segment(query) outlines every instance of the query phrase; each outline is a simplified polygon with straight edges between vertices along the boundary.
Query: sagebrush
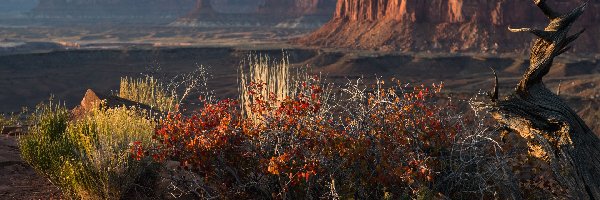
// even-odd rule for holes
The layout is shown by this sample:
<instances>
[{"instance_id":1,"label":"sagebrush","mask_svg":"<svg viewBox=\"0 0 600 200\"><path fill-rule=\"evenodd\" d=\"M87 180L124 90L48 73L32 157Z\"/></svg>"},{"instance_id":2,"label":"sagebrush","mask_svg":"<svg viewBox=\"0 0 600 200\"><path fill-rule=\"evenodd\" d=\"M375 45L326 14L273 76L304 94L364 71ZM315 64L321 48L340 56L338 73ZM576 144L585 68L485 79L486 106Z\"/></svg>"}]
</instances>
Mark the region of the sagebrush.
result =
<instances>
[{"instance_id":1,"label":"sagebrush","mask_svg":"<svg viewBox=\"0 0 600 200\"><path fill-rule=\"evenodd\" d=\"M98 107L75 119L64 106L51 103L40 105L32 116L32 126L27 134L20 137L19 141L22 158L41 174L47 177L52 183L60 188L65 196L78 199L121 199L134 184L141 174L145 173L153 165L150 160L137 160L131 157L131 149L137 141L149 145L153 144L151 140L154 130L155 122L146 118L143 113L135 108L129 108L121 107L109 109Z\"/></svg>"}]
</instances>

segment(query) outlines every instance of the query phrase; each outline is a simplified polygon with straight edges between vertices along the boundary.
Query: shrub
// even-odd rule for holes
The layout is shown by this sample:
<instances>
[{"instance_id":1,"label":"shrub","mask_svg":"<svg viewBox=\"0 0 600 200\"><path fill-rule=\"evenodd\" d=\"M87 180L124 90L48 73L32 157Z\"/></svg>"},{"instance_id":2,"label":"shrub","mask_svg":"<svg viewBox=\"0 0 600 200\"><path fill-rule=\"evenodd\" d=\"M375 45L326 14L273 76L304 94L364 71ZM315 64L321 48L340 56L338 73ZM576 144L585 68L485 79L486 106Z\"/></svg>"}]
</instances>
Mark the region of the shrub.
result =
<instances>
[{"instance_id":1,"label":"shrub","mask_svg":"<svg viewBox=\"0 0 600 200\"><path fill-rule=\"evenodd\" d=\"M29 130L30 134L22 135L19 139L19 144L22 158L41 174L45 175L54 184L62 188L69 189L67 186L71 178L62 173L65 166L65 162L70 160L75 157L72 149L75 149L75 144L71 142L65 133L67 128L70 115L69 111L62 105L50 103L49 104L39 105L31 116L32 126Z\"/></svg>"},{"instance_id":2,"label":"shrub","mask_svg":"<svg viewBox=\"0 0 600 200\"><path fill-rule=\"evenodd\" d=\"M33 117L33 126L28 134L20 137L20 145L23 158L40 173L48 177L51 182L61 188L64 194L69 197L87 199L121 199L140 176L148 169L151 164L149 160L139 160L132 157L130 150L137 145L132 141L139 141L150 145L155 122L145 118L142 112L134 108L122 108L107 109L97 108L78 119L69 120L70 112L62 106L51 104L39 106Z\"/></svg>"}]
</instances>

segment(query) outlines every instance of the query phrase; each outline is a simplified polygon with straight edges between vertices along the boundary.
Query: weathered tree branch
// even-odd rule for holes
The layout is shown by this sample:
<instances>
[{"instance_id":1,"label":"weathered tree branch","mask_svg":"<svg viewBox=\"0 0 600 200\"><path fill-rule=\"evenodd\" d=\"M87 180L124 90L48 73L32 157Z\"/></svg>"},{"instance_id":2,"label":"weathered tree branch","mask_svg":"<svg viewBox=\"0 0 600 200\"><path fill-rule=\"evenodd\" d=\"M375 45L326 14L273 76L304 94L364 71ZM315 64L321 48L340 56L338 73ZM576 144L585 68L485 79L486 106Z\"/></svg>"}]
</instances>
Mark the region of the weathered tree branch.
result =
<instances>
[{"instance_id":1,"label":"weathered tree branch","mask_svg":"<svg viewBox=\"0 0 600 200\"><path fill-rule=\"evenodd\" d=\"M527 28L509 30L515 32L529 32L539 37L531 48L530 65L517 86L515 93L504 100L496 102L492 97L492 115L498 121L527 139L530 147L538 150L535 156L549 164L557 181L570 192L571 196L576 199L600 199L600 140L571 108L555 94L544 86L542 79L549 72L555 57L569 50L571 44L584 30L570 36L567 35L573 24L583 13L587 4L585 3L566 14L562 15L554 11L547 5L545 0L534 0L534 2L550 20L549 24L542 30ZM498 91L496 85L494 91Z\"/></svg>"}]
</instances>

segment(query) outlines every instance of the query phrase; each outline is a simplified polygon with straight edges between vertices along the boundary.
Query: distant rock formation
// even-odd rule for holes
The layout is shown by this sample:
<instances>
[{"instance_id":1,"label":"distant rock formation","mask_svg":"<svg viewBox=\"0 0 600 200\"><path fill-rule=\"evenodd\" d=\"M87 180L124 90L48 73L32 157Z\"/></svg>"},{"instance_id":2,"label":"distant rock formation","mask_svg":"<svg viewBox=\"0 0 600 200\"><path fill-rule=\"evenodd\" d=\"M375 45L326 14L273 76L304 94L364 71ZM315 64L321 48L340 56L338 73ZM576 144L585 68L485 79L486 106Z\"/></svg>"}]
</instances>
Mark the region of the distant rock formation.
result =
<instances>
[{"instance_id":1,"label":"distant rock formation","mask_svg":"<svg viewBox=\"0 0 600 200\"><path fill-rule=\"evenodd\" d=\"M142 1L138 0L39 0L38 4L33 10L32 14L36 15L56 17L63 16L79 17L83 16L90 17L135 17L139 16L150 17L177 17L187 14L196 3L196 0L146 0Z\"/></svg>"},{"instance_id":2,"label":"distant rock formation","mask_svg":"<svg viewBox=\"0 0 600 200\"><path fill-rule=\"evenodd\" d=\"M189 14L173 23L173 25L182 26L261 26L265 25L270 26L294 26L292 27L305 26L309 23L317 27L325 23L333 16L336 0L197 0L197 5L203 5L197 7ZM217 13L219 17L215 17L213 13ZM212 8L212 10L206 9L208 7Z\"/></svg>"},{"instance_id":3,"label":"distant rock formation","mask_svg":"<svg viewBox=\"0 0 600 200\"><path fill-rule=\"evenodd\" d=\"M296 15L313 15L317 14L332 15L335 7L336 0L196 0L196 5L197 5L191 13L202 14L209 12L216 11L220 13L254 14L277 15L284 15L281 17Z\"/></svg>"},{"instance_id":4,"label":"distant rock formation","mask_svg":"<svg viewBox=\"0 0 600 200\"><path fill-rule=\"evenodd\" d=\"M197 0L195 6L193 10L188 16L197 16L201 14L208 15L213 15L215 12L210 1L211 0Z\"/></svg>"},{"instance_id":5,"label":"distant rock formation","mask_svg":"<svg viewBox=\"0 0 600 200\"><path fill-rule=\"evenodd\" d=\"M299 39L299 43L324 46L397 51L426 51L477 52L504 52L516 49L525 50L530 44L531 36L527 34L510 34L507 30L508 26L517 27L527 24L541 24L547 20L541 12L537 10L531 0L426 0L338 0L333 19L323 27L307 37ZM573 50L577 52L597 52L600 46L600 41L592 37L600 35L600 27L595 25L600 19L600 0L590 0L589 10L575 28L588 27L588 31L583 35L575 46ZM561 0L548 0L550 4L565 11L577 6L582 0L565 1Z\"/></svg>"}]
</instances>

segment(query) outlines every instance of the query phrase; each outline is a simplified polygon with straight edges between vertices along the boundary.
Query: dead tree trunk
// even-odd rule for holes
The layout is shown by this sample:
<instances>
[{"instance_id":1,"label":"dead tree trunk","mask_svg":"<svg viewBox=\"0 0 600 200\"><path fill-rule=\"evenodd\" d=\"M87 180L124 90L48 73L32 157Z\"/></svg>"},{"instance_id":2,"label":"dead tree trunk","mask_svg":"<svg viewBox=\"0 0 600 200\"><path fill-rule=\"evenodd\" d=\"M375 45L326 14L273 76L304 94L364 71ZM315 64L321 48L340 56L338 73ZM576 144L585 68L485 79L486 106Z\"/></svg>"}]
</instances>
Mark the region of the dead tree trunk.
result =
<instances>
[{"instance_id":1,"label":"dead tree trunk","mask_svg":"<svg viewBox=\"0 0 600 200\"><path fill-rule=\"evenodd\" d=\"M583 13L587 3L585 3L566 14L558 14L546 4L546 0L534 0L534 2L551 21L543 30L530 28L508 29L513 32L530 32L538 37L531 48L530 66L521 79L514 94L501 101L497 101L497 79L492 98L492 115L497 121L526 138L533 155L549 164L557 181L570 192L571 197L577 199L595 199L600 200L600 140L574 111L554 93L547 89L543 83L542 78L549 72L554 58L570 49L568 45L572 42L581 34L583 30L569 37L568 33L572 25Z\"/></svg>"}]
</instances>

